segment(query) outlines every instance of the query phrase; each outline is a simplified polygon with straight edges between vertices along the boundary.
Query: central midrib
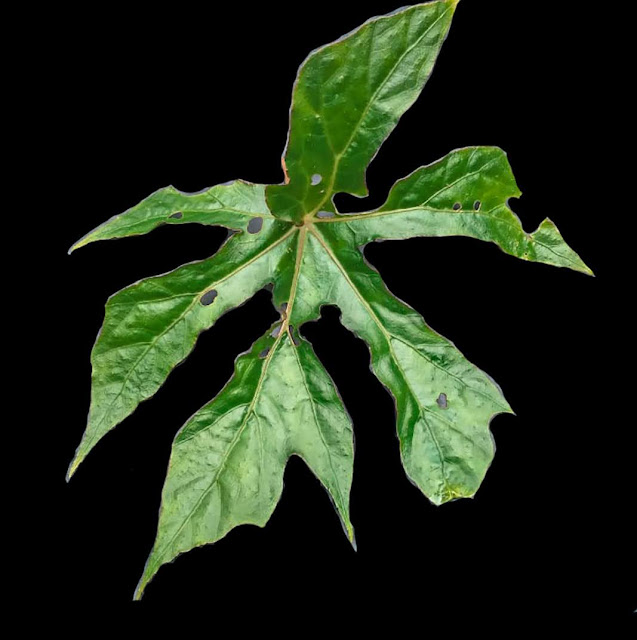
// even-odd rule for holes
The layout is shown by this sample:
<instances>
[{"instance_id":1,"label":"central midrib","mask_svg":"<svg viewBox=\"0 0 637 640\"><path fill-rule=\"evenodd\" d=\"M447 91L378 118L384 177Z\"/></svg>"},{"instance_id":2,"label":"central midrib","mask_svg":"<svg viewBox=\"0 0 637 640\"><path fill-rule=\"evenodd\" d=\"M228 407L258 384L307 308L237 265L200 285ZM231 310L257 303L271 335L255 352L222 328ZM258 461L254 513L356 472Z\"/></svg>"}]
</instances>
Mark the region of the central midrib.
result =
<instances>
[{"instance_id":1,"label":"central midrib","mask_svg":"<svg viewBox=\"0 0 637 640\"><path fill-rule=\"evenodd\" d=\"M384 79L371 96L359 120L352 129L352 132L342 151L335 156L333 168L328 189L326 189L326 194L319 204L311 213L313 215L321 209L333 194L333 191L340 162L346 153L358 132L361 125L371 108L375 100L406 56L420 43L433 28L447 13L443 11L436 19L421 35L418 39L408 46ZM409 19L412 14L408 13Z\"/></svg>"},{"instance_id":2,"label":"central midrib","mask_svg":"<svg viewBox=\"0 0 637 640\"><path fill-rule=\"evenodd\" d=\"M441 475L446 488L450 489L445 470L445 459L438 441L428 421L425 417L423 409L395 352L392 343L392 339L393 335L387 331L378 317L349 276L346 270L335 255L324 242L315 231L311 231L318 240L330 257L366 309L385 337L391 356L401 373L404 380L405 384L417 406L421 417L436 447L441 466Z\"/></svg>"}]
</instances>

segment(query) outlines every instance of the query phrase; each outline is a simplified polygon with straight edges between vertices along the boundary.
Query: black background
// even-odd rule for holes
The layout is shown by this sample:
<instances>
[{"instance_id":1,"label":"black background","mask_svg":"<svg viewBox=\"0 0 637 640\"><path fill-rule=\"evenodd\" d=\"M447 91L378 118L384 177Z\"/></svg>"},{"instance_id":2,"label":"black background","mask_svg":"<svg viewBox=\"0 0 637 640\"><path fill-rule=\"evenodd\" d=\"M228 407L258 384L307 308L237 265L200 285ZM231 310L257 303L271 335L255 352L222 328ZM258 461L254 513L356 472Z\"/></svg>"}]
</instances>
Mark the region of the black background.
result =
<instances>
[{"instance_id":1,"label":"black background","mask_svg":"<svg viewBox=\"0 0 637 640\"><path fill-rule=\"evenodd\" d=\"M186 419L220 390L232 374L234 360L278 317L265 290L202 335L192 356L174 371L162 390L98 445L67 486L63 477L85 425L90 389L90 354L108 295L137 280L213 254L227 237L225 229L196 226L163 227L146 236L96 244L67 257L66 249L87 231L168 183L189 192L237 178L267 184L282 181L279 159L286 139L291 88L298 67L309 51L398 6L396 2L196 5L180 2L168 11L96 8L81 13L57 10L49 51L43 53L46 136L40 142L54 186L47 191L45 232L49 309L43 370L53 391L44 432L45 476L33 551L36 566L29 590L62 609L94 604L146 608L207 603L212 618L242 603L246 614L272 602L278 610L302 607L316 618L364 604L369 614L419 620L435 610L478 611L476 623L491 623L505 611L521 620L583 621L596 614L617 621L637 607L635 554L629 547L635 486L626 434L633 426L621 408L621 374L609 352L618 338L608 233L593 221L599 212L583 194L601 179L592 147L598 134L583 92L600 69L590 43L598 18L567 3L553 3L549 21L536 2L462 1L430 82L369 167L370 198L337 197L341 210L364 210L380 205L395 180L459 147L488 143L506 149L524 197L511 203L528 231L549 216L598 277L515 260L491 245L464 238L419 239L370 245L365 253L394 293L422 313L426 321L499 382L517 416L498 416L491 425L497 444L496 458L477 497L435 508L407 480L400 465L392 400L368 369L368 349L340 325L336 309L324 309L322 319L302 328L336 382L355 425L356 453L351 505L359 552L352 552L323 488L297 457L286 469L283 498L266 528L240 527L216 544L190 552L159 571L139 605L128 604L154 539L161 490L173 436Z\"/></svg>"}]
</instances>

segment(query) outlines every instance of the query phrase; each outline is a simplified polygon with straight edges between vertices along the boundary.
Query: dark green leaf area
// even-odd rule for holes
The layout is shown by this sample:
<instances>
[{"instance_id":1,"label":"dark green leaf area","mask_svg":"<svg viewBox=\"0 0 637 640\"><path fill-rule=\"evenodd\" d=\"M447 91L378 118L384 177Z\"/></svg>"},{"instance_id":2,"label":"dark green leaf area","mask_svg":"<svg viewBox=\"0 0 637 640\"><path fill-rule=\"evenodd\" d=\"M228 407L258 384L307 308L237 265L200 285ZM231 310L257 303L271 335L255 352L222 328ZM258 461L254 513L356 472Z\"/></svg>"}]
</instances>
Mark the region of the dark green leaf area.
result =
<instances>
[{"instance_id":1,"label":"dark green leaf area","mask_svg":"<svg viewBox=\"0 0 637 640\"><path fill-rule=\"evenodd\" d=\"M416 5L387 16L373 19L348 36L313 52L300 68L293 97L290 121L290 133L285 155L289 184L270 188L267 202L276 216L296 221L301 220L305 214L327 209L334 193L345 192L361 196L367 194L365 175L367 166L402 115L418 97L430 75L435 61L448 31L456 4L455 0Z\"/></svg>"},{"instance_id":2,"label":"dark green leaf area","mask_svg":"<svg viewBox=\"0 0 637 640\"><path fill-rule=\"evenodd\" d=\"M451 23L458 0L440 0L412 6L370 21L338 41L314 51L301 66L293 92L289 137L284 158L285 182L279 185L257 185L239 180L189 195L167 186L85 235L72 249L100 240L146 234L161 225L195 223L227 227L232 233L217 255L132 284L108 299L102 328L93 349L91 400L85 433L69 468L69 478L98 442L160 388L174 368L190 354L200 333L212 327L219 317L268 287L280 319L236 361L232 380L178 431L172 447L155 542L136 591L137 599L162 565L194 547L215 542L239 524L265 525L280 499L286 462L296 454L308 465L327 492L349 541L354 545L354 532L348 509L354 458L353 429L349 415L328 373L298 329L319 316L324 305L338 306L342 324L368 345L371 369L394 399L400 455L407 477L436 505L473 495L478 491L495 453L489 424L496 414L512 411L497 384L445 338L429 327L417 311L391 294L378 272L365 261L362 249L370 241L419 237L465 236L492 243L512 257L592 274L548 218L532 233L526 231L508 203L521 195L504 151L486 146L461 148L397 181L381 208L357 214L338 213L332 199L337 192L366 195L365 172L377 150L424 87Z\"/></svg>"}]
</instances>

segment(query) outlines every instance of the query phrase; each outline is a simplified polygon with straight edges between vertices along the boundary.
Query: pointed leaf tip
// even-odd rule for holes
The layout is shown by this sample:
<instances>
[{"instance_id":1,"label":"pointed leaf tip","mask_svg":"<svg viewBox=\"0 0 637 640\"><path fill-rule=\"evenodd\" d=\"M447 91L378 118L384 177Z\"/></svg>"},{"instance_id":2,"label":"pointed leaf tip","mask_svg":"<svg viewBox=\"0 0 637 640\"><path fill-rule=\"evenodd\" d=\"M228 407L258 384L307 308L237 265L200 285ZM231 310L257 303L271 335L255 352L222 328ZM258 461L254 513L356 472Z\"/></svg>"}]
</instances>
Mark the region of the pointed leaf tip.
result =
<instances>
[{"instance_id":1,"label":"pointed leaf tip","mask_svg":"<svg viewBox=\"0 0 637 640\"><path fill-rule=\"evenodd\" d=\"M148 585L152 580L157 573L149 573L149 569L150 557L149 557L146 562L141 576L135 588L133 595L133 601L140 601L143 597L145 590Z\"/></svg>"},{"instance_id":2,"label":"pointed leaf tip","mask_svg":"<svg viewBox=\"0 0 637 640\"><path fill-rule=\"evenodd\" d=\"M355 552L357 551L357 547L353 525L348 520L348 524L342 523L348 540L352 547Z\"/></svg>"},{"instance_id":3,"label":"pointed leaf tip","mask_svg":"<svg viewBox=\"0 0 637 640\"><path fill-rule=\"evenodd\" d=\"M140 581L135 590L133 596L133 601L137 602L141 600L143 596L144 590L144 586L142 586L141 581Z\"/></svg>"},{"instance_id":4,"label":"pointed leaf tip","mask_svg":"<svg viewBox=\"0 0 637 640\"><path fill-rule=\"evenodd\" d=\"M531 259L540 262L566 268L583 273L590 276L594 276L593 272L584 262L581 258L564 240L560 232L555 224L550 218L546 218L540 225L536 231L529 236L533 246L529 246Z\"/></svg>"},{"instance_id":5,"label":"pointed leaf tip","mask_svg":"<svg viewBox=\"0 0 637 640\"><path fill-rule=\"evenodd\" d=\"M77 469L82 462L83 458L79 458L76 454L72 460L67 470L66 477L66 482L68 483L75 473Z\"/></svg>"},{"instance_id":6,"label":"pointed leaf tip","mask_svg":"<svg viewBox=\"0 0 637 640\"><path fill-rule=\"evenodd\" d=\"M83 237L71 245L67 251L67 255L71 255L74 251L81 247L85 245L86 243L85 241L86 237Z\"/></svg>"}]
</instances>

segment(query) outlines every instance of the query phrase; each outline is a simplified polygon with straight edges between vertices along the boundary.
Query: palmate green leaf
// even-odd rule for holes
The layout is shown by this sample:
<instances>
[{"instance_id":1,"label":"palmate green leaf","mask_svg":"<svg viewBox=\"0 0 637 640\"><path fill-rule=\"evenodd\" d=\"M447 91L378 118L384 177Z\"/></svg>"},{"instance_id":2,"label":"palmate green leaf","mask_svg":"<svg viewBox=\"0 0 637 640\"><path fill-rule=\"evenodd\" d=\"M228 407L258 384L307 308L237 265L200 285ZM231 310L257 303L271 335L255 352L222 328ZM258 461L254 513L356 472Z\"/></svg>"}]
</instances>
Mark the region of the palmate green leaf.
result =
<instances>
[{"instance_id":1,"label":"palmate green leaf","mask_svg":"<svg viewBox=\"0 0 637 640\"><path fill-rule=\"evenodd\" d=\"M224 226L236 231L215 256L131 285L108 299L103 327L92 351L92 394L87 429L69 469L69 477L96 443L160 387L175 366L189 355L200 332L212 326L217 318L269 285L281 319L235 363L235 374L221 392L184 425L175 438L163 494L156 540L134 596L138 599L158 569L184 551L218 540L240 523L265 526L279 499L286 462L293 454L302 458L325 487L351 543L355 541L348 508L353 466L352 424L331 379L298 328L319 316L322 305L338 305L342 323L370 347L372 371L394 397L402 463L409 478L435 505L476 494L495 453L489 423L496 414L512 411L495 382L428 326L418 312L392 295L361 251L372 240L463 235L495 244L508 255L592 274L547 218L534 233L527 233L507 202L520 194L504 151L492 146L456 150L438 162L418 169L395 184L382 208L358 214L341 214L332 203L335 193L366 194L365 171L378 148L423 88L451 22L458 0L439 0L409 7L369 21L349 35L312 53L300 68L293 94L289 136L284 159L285 183L265 186L238 181L188 195L168 186L85 236L72 249L98 240L146 233L160 225L191 222Z\"/></svg>"}]
</instances>

